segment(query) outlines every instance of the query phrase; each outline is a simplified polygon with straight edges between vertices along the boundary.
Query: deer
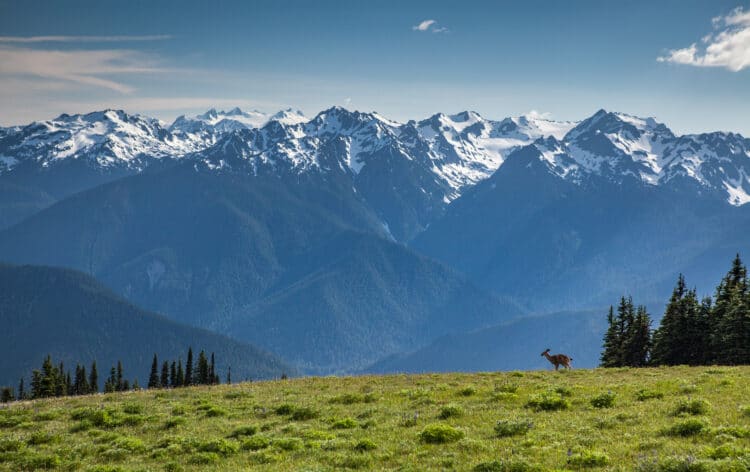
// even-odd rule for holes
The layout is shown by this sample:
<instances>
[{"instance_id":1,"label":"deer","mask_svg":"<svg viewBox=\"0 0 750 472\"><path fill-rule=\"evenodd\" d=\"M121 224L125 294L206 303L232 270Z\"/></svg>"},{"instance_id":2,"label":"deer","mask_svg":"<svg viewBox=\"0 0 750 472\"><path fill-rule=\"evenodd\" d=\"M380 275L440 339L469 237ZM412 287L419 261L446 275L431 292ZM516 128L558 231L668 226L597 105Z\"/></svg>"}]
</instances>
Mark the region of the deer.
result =
<instances>
[{"instance_id":1,"label":"deer","mask_svg":"<svg viewBox=\"0 0 750 472\"><path fill-rule=\"evenodd\" d=\"M564 354L549 355L550 349L548 348L540 355L547 358L547 360L555 366L555 370L557 371L560 365L568 369L571 369L570 362L574 359Z\"/></svg>"}]
</instances>

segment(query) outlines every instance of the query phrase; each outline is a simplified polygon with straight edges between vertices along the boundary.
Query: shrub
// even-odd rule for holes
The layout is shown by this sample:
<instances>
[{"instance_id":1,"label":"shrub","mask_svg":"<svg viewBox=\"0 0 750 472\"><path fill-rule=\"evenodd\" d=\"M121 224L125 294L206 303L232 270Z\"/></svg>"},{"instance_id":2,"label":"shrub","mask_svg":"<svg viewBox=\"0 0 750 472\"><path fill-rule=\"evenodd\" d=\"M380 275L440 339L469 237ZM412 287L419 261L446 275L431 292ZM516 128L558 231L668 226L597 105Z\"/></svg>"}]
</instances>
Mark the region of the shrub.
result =
<instances>
[{"instance_id":1,"label":"shrub","mask_svg":"<svg viewBox=\"0 0 750 472\"><path fill-rule=\"evenodd\" d=\"M224 439L215 439L213 440L209 440L198 444L196 449L200 452L215 453L225 457L235 453L240 449L237 443L228 441Z\"/></svg>"},{"instance_id":2,"label":"shrub","mask_svg":"<svg viewBox=\"0 0 750 472\"><path fill-rule=\"evenodd\" d=\"M512 383L504 383L506 384L499 385L495 387L495 392L502 393L511 393L516 394L519 388L520 387L516 384Z\"/></svg>"},{"instance_id":3,"label":"shrub","mask_svg":"<svg viewBox=\"0 0 750 472\"><path fill-rule=\"evenodd\" d=\"M426 426L419 435L420 438L423 442L431 444L440 444L458 441L464 437L464 433L461 431L446 424L432 424Z\"/></svg>"},{"instance_id":4,"label":"shrub","mask_svg":"<svg viewBox=\"0 0 750 472\"><path fill-rule=\"evenodd\" d=\"M120 437L115 440L112 443L116 448L125 450L131 452L141 452L145 451L146 447L144 443L141 439L133 437Z\"/></svg>"},{"instance_id":5,"label":"shrub","mask_svg":"<svg viewBox=\"0 0 750 472\"><path fill-rule=\"evenodd\" d=\"M707 430L708 426L705 422L699 419L689 419L676 424L666 430L666 434L670 436L679 436L686 437L696 435Z\"/></svg>"},{"instance_id":6,"label":"shrub","mask_svg":"<svg viewBox=\"0 0 750 472\"><path fill-rule=\"evenodd\" d=\"M133 403L128 403L130 404L125 404L123 407L123 412L127 414L139 414L143 413L143 406L139 404Z\"/></svg>"},{"instance_id":7,"label":"shrub","mask_svg":"<svg viewBox=\"0 0 750 472\"><path fill-rule=\"evenodd\" d=\"M708 413L710 409L710 404L708 401L701 399L696 399L692 400L681 400L675 408L672 415L676 416L684 414L695 415L700 415Z\"/></svg>"},{"instance_id":8,"label":"shrub","mask_svg":"<svg viewBox=\"0 0 750 472\"><path fill-rule=\"evenodd\" d=\"M593 467L598 467L606 465L609 463L609 457L604 453L596 451L582 451L571 455L568 459L568 464L574 467L586 468Z\"/></svg>"},{"instance_id":9,"label":"shrub","mask_svg":"<svg viewBox=\"0 0 750 472\"><path fill-rule=\"evenodd\" d=\"M358 425L357 421L349 417L341 419L333 419L331 427L334 429L347 429L356 428Z\"/></svg>"},{"instance_id":10,"label":"shrub","mask_svg":"<svg viewBox=\"0 0 750 472\"><path fill-rule=\"evenodd\" d=\"M494 428L495 432L498 437L507 437L523 435L527 433L532 428L533 424L531 421L523 420L519 421L509 420L502 420L497 422Z\"/></svg>"},{"instance_id":11,"label":"shrub","mask_svg":"<svg viewBox=\"0 0 750 472\"><path fill-rule=\"evenodd\" d=\"M11 452L16 452L22 449L24 445L22 441L16 439L10 438L0 438L0 453Z\"/></svg>"},{"instance_id":12,"label":"shrub","mask_svg":"<svg viewBox=\"0 0 750 472\"><path fill-rule=\"evenodd\" d=\"M251 436L257 433L258 429L255 425L248 425L247 426L243 426L236 429L228 436L232 438L237 438L245 436Z\"/></svg>"},{"instance_id":13,"label":"shrub","mask_svg":"<svg viewBox=\"0 0 750 472\"><path fill-rule=\"evenodd\" d=\"M691 455L683 458L670 458L660 462L659 461L657 470L660 472L708 472L715 469L711 467L704 461L700 461Z\"/></svg>"},{"instance_id":14,"label":"shrub","mask_svg":"<svg viewBox=\"0 0 750 472\"><path fill-rule=\"evenodd\" d=\"M291 419L295 421L304 421L313 419L319 416L318 412L308 407L299 408L294 410L291 414Z\"/></svg>"},{"instance_id":15,"label":"shrub","mask_svg":"<svg viewBox=\"0 0 750 472\"><path fill-rule=\"evenodd\" d=\"M336 404L342 404L347 405L352 404L359 403L364 401L364 397L362 395L354 393L347 393L331 398L329 402Z\"/></svg>"},{"instance_id":16,"label":"shrub","mask_svg":"<svg viewBox=\"0 0 750 472\"><path fill-rule=\"evenodd\" d=\"M363 468L369 468L371 463L371 458L367 456L358 455L360 456L345 456L340 458L335 461L336 468L356 469Z\"/></svg>"},{"instance_id":17,"label":"shrub","mask_svg":"<svg viewBox=\"0 0 750 472\"><path fill-rule=\"evenodd\" d=\"M553 411L569 409L570 407L570 402L566 399L562 398L559 394L548 393L533 395L528 401L525 406L536 411Z\"/></svg>"},{"instance_id":18,"label":"shrub","mask_svg":"<svg viewBox=\"0 0 750 472\"><path fill-rule=\"evenodd\" d=\"M220 456L213 452L200 452L191 456L188 460L189 464L203 465L212 464L220 461Z\"/></svg>"},{"instance_id":19,"label":"shrub","mask_svg":"<svg viewBox=\"0 0 750 472\"><path fill-rule=\"evenodd\" d=\"M261 435L256 435L252 437L243 441L241 446L243 450L255 451L267 448L271 445L271 440L265 436Z\"/></svg>"},{"instance_id":20,"label":"shrub","mask_svg":"<svg viewBox=\"0 0 750 472\"><path fill-rule=\"evenodd\" d=\"M615 394L611 392L606 392L608 393L603 393L594 397L590 401L591 405L595 408L610 408L614 406L615 400Z\"/></svg>"},{"instance_id":21,"label":"shrub","mask_svg":"<svg viewBox=\"0 0 750 472\"><path fill-rule=\"evenodd\" d=\"M51 434L47 432L42 431L38 431L33 433L27 440L27 444L32 445L38 445L47 444L55 442L59 442L61 440L60 436Z\"/></svg>"},{"instance_id":22,"label":"shrub","mask_svg":"<svg viewBox=\"0 0 750 472\"><path fill-rule=\"evenodd\" d=\"M652 399L664 399L664 393L662 392L645 389L640 389L642 390L637 391L635 395L636 400L640 401L644 401Z\"/></svg>"},{"instance_id":23,"label":"shrub","mask_svg":"<svg viewBox=\"0 0 750 472\"><path fill-rule=\"evenodd\" d=\"M441 409L437 417L441 419L446 419L454 417L459 417L463 415L463 411L461 407L457 405L453 404L449 404L441 408Z\"/></svg>"},{"instance_id":24,"label":"shrub","mask_svg":"<svg viewBox=\"0 0 750 472\"><path fill-rule=\"evenodd\" d=\"M275 408L274 411L277 415L289 415L293 413L295 409L294 405L288 404L282 404Z\"/></svg>"},{"instance_id":25,"label":"shrub","mask_svg":"<svg viewBox=\"0 0 750 472\"><path fill-rule=\"evenodd\" d=\"M571 388L564 386L559 386L554 389L554 392L564 397L569 397L573 395L573 392Z\"/></svg>"},{"instance_id":26,"label":"shrub","mask_svg":"<svg viewBox=\"0 0 750 472\"><path fill-rule=\"evenodd\" d=\"M229 413L224 409L216 406L211 406L205 410L205 415L208 417L216 417L225 416Z\"/></svg>"},{"instance_id":27,"label":"shrub","mask_svg":"<svg viewBox=\"0 0 750 472\"><path fill-rule=\"evenodd\" d=\"M184 424L186 423L186 419L182 417L178 417L176 418L172 418L166 421L165 426L164 424L164 429L171 429Z\"/></svg>"},{"instance_id":28,"label":"shrub","mask_svg":"<svg viewBox=\"0 0 750 472\"><path fill-rule=\"evenodd\" d=\"M459 390L459 395L464 396L471 396L475 394L477 389L473 386L467 386Z\"/></svg>"},{"instance_id":29,"label":"shrub","mask_svg":"<svg viewBox=\"0 0 750 472\"><path fill-rule=\"evenodd\" d=\"M24 470L51 469L55 469L60 467L62 462L60 458L56 455L30 454L24 457L20 464Z\"/></svg>"},{"instance_id":30,"label":"shrub","mask_svg":"<svg viewBox=\"0 0 750 472\"><path fill-rule=\"evenodd\" d=\"M354 446L354 450L358 451L359 452L363 452L372 450L377 449L377 445L371 440L369 439L362 439Z\"/></svg>"},{"instance_id":31,"label":"shrub","mask_svg":"<svg viewBox=\"0 0 750 472\"><path fill-rule=\"evenodd\" d=\"M273 445L278 448L287 451L292 451L301 449L303 445L301 440L297 438L280 438L282 439L277 439L273 441Z\"/></svg>"},{"instance_id":32,"label":"shrub","mask_svg":"<svg viewBox=\"0 0 750 472\"><path fill-rule=\"evenodd\" d=\"M534 472L544 470L539 467L530 465L529 463L523 460L513 460L509 461L498 461L486 462L478 464L471 470L474 472Z\"/></svg>"}]
</instances>

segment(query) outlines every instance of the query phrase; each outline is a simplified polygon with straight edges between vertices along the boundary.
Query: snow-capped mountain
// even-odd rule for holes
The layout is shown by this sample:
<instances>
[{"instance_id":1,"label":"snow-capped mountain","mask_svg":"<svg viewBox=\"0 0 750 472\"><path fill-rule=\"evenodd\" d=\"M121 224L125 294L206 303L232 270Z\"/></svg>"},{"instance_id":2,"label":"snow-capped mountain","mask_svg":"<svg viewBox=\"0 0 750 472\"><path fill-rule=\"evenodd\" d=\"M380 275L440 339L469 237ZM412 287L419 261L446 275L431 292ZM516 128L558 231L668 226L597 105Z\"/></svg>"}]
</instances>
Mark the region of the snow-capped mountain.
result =
<instances>
[{"instance_id":1,"label":"snow-capped mountain","mask_svg":"<svg viewBox=\"0 0 750 472\"><path fill-rule=\"evenodd\" d=\"M706 193L720 195L729 203L736 206L743 205L750 200L750 140L737 134L717 132L697 135L676 136L663 124L652 118L640 118L621 113L614 113L601 110L573 128L560 140L551 137L538 139L532 145L538 152L538 158L545 162L554 174L580 184L590 177L601 177L614 182L632 179L645 185L662 186L691 185Z\"/></svg>"},{"instance_id":2,"label":"snow-capped mountain","mask_svg":"<svg viewBox=\"0 0 750 472\"><path fill-rule=\"evenodd\" d=\"M130 115L120 110L107 110L83 115L61 115L55 119L31 123L27 126L14 128L0 135L0 155L7 171L22 163L34 164L44 168L70 159L79 160L88 160L91 165L104 168L116 166L122 166L141 169L146 165L148 159L159 159L183 154L191 150L183 141L177 140L166 130L160 121L139 115Z\"/></svg>"},{"instance_id":3,"label":"snow-capped mountain","mask_svg":"<svg viewBox=\"0 0 750 472\"><path fill-rule=\"evenodd\" d=\"M115 167L138 173L155 161L193 159L197 169L248 171L252 174L337 173L348 175L356 189L368 188L372 199L378 187L393 190L403 198L408 194L422 201L421 206L439 212L462 193L492 175L512 153L526 146L533 146L552 172L563 178L581 183L593 175L617 182L632 178L646 185L694 185L703 193L720 194L733 206L750 202L750 145L745 137L728 133L677 136L653 118L643 118L601 110L581 122L560 122L543 119L534 114L494 121L470 111L449 115L439 113L421 121L397 122L376 113L364 113L333 106L308 120L299 110L288 109L272 114L235 108L228 111L211 110L193 117L180 116L169 126L155 119L111 109L82 115L62 115L55 119L0 130L0 174L12 174L15 168L50 168L73 159L104 173ZM413 232L428 224L431 217L414 224Z\"/></svg>"}]
</instances>

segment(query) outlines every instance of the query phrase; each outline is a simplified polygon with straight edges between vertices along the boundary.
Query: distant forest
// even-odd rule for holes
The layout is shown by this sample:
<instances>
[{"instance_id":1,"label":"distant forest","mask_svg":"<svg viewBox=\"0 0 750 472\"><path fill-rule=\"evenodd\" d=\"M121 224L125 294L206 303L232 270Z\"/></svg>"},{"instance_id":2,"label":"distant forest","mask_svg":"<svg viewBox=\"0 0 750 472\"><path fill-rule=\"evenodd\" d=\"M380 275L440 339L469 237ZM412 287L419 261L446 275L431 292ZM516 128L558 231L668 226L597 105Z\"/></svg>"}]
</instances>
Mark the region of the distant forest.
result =
<instances>
[{"instance_id":1,"label":"distant forest","mask_svg":"<svg viewBox=\"0 0 750 472\"><path fill-rule=\"evenodd\" d=\"M66 371L63 363L56 364L48 354L39 368L32 371L30 378L30 384L26 386L24 377L20 379L17 392L13 387L1 387L0 392L0 402L5 403L15 400L19 400L78 395L85 395L99 392L99 377L96 361L92 362L88 375L85 365L77 364L73 376L70 370ZM160 369L157 354L154 354L147 388L175 388L193 385L211 385L220 383L219 375L215 369L215 355L211 352L210 359L202 349L199 354L197 362L194 367L193 350L189 347L184 369L182 359L162 362ZM103 386L103 392L137 390L141 388L136 377L132 382L125 377L122 362L118 361L116 366L112 366ZM226 373L226 382L231 384L231 367Z\"/></svg>"},{"instance_id":2,"label":"distant forest","mask_svg":"<svg viewBox=\"0 0 750 472\"><path fill-rule=\"evenodd\" d=\"M731 268L718 285L713 300L710 296L700 300L695 289L688 289L683 274L679 276L658 328L651 331L651 319L644 305L635 307L631 297L622 297L616 309L611 306L608 315L608 328L605 334L601 362L602 367L681 365L733 365L750 364L750 291L748 287L747 269L738 254L733 260Z\"/></svg>"}]
</instances>

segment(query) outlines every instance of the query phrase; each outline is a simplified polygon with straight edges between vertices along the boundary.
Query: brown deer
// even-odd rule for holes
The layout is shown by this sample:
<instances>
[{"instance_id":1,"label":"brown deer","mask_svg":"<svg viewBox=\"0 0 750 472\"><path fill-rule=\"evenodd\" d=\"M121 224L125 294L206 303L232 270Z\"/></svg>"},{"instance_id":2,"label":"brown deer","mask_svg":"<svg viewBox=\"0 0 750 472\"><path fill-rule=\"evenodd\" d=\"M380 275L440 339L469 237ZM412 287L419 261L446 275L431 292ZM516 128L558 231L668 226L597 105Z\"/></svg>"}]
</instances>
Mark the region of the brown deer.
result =
<instances>
[{"instance_id":1,"label":"brown deer","mask_svg":"<svg viewBox=\"0 0 750 472\"><path fill-rule=\"evenodd\" d=\"M571 369L570 362L574 359L564 354L549 355L550 349L546 349L541 355L547 358L547 360L555 366L555 370L557 371L560 365L568 369Z\"/></svg>"}]
</instances>

